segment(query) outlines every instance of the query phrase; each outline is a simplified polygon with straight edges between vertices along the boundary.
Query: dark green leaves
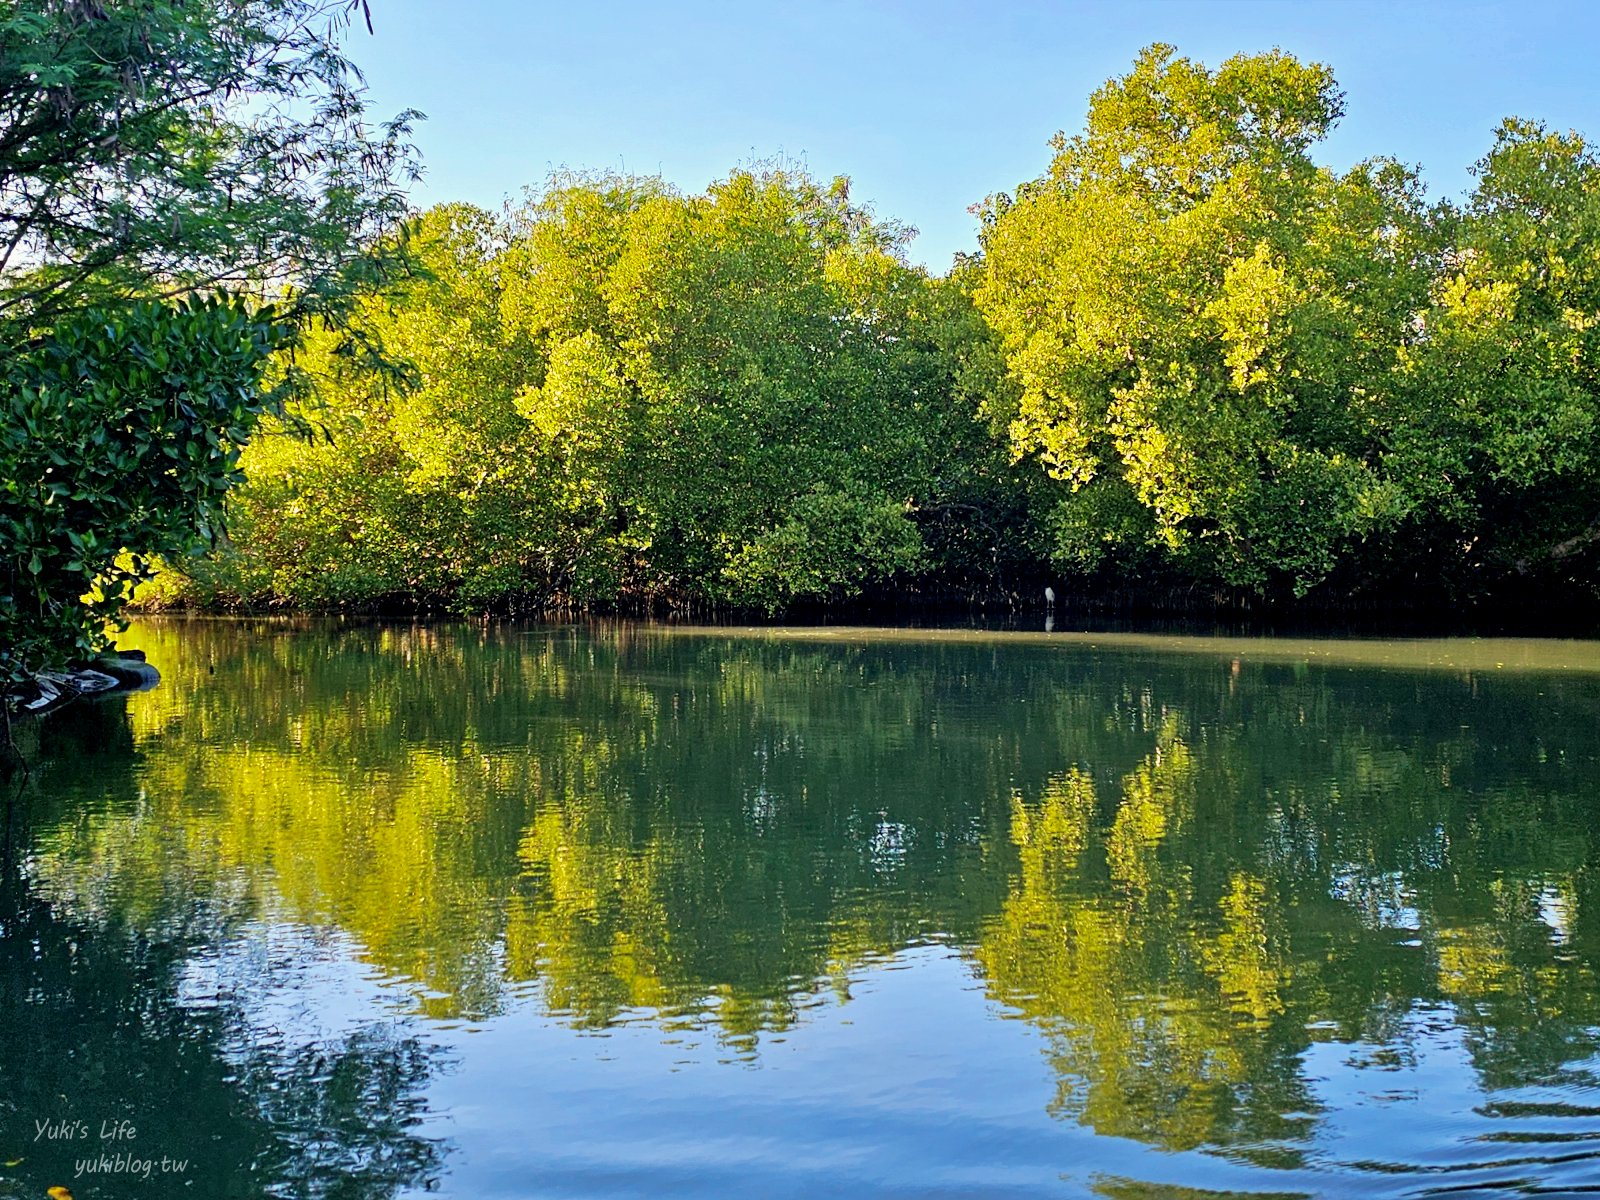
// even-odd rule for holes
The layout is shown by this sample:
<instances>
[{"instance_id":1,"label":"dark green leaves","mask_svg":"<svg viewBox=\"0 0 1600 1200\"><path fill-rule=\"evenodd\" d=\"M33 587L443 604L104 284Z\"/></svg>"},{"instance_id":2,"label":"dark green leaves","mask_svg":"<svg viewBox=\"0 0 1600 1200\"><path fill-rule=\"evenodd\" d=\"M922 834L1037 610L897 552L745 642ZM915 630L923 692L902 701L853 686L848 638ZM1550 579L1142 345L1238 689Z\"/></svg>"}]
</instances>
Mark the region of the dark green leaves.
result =
<instances>
[{"instance_id":1,"label":"dark green leaves","mask_svg":"<svg viewBox=\"0 0 1600 1200\"><path fill-rule=\"evenodd\" d=\"M110 315L93 310L63 319L24 353L10 357L0 374L0 567L0 680L14 680L63 659L102 648L106 629L133 584L149 574L149 557L196 551L219 516L222 496L237 477L238 435L277 402L261 385L262 366L290 333L272 311L218 298L129 304ZM159 375L149 368L159 359L168 365Z\"/></svg>"}]
</instances>

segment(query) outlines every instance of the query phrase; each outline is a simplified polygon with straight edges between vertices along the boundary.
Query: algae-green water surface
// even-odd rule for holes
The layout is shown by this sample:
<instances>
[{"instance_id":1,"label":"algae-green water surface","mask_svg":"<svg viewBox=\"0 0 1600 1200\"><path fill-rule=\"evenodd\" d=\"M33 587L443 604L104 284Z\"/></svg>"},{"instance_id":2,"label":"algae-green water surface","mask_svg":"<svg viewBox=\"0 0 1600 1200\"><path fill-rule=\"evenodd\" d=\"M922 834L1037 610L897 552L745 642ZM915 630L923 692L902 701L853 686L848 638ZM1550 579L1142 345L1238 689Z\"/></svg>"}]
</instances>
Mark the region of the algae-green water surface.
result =
<instances>
[{"instance_id":1,"label":"algae-green water surface","mask_svg":"<svg viewBox=\"0 0 1600 1200\"><path fill-rule=\"evenodd\" d=\"M202 622L141 622L126 637L166 674L155 692L70 708L25 733L34 767L8 808L0 896L0 1198L66 1185L78 1200L156 1197L955 1197L1484 1196L1596 1190L1600 1156L1600 643L1531 641L1324 641L958 631Z\"/></svg>"}]
</instances>

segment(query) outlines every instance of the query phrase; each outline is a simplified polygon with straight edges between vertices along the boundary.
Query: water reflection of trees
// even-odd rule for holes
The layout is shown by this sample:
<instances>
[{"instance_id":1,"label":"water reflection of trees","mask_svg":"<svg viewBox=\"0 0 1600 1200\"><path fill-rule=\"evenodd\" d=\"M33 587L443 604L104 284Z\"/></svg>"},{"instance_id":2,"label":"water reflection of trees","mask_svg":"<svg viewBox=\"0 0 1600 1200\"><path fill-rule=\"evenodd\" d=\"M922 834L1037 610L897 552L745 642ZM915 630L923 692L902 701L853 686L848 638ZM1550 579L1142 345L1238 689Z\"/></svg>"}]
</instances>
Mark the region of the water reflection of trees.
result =
<instances>
[{"instance_id":1,"label":"water reflection of trees","mask_svg":"<svg viewBox=\"0 0 1600 1200\"><path fill-rule=\"evenodd\" d=\"M531 989L548 1010L583 1026L635 1019L704 1024L745 1048L867 960L930 937L963 947L997 999L1046 1033L1062 1116L1173 1148L1222 1143L1264 1161L1289 1162L1316 1109L1300 1065L1312 1040L1404 1040L1404 1014L1418 1003L1448 1005L1487 1086L1552 1079L1596 1052L1596 873L1590 814L1600 684L1581 678L1375 671L984 644L822 645L641 631L318 628L296 634L221 624L142 634L169 683L129 704L125 781L56 755L39 774L35 886L65 913L140 930L268 911L346 929L373 963L414 984L419 1010L443 1016L490 1014Z\"/></svg>"},{"instance_id":2,"label":"water reflection of trees","mask_svg":"<svg viewBox=\"0 0 1600 1200\"><path fill-rule=\"evenodd\" d=\"M1592 915L1580 895L1594 871L1587 796L1595 772L1579 719L1568 726L1549 718L1591 708L1583 688L1541 704L1539 680L1525 685L1527 709L1453 679L1366 678L1348 689L1324 678L1278 678L1273 691L1230 677L1227 704L1187 703L1149 722L1154 746L1136 769L1121 776L1071 769L1013 803L1012 839L1019 855L1009 899L979 940L978 955L995 994L1045 1029L1060 1082L1057 1108L1097 1129L1168 1146L1235 1145L1240 1156L1284 1166L1299 1161L1292 1144L1318 1108L1301 1074L1300 1057L1313 1039L1363 1040L1391 1047L1411 1036L1401 1018L1417 1004L1449 1003L1484 1085L1495 1088L1561 1080L1600 1048Z\"/></svg>"},{"instance_id":3,"label":"water reflection of trees","mask_svg":"<svg viewBox=\"0 0 1600 1200\"><path fill-rule=\"evenodd\" d=\"M197 945L169 927L152 935L132 930L103 909L95 921L63 916L21 879L12 860L0 885L0 1153L7 1164L0 1176L34 1196L57 1184L70 1184L79 1196L166 1197L186 1191L232 1200L256 1200L264 1196L376 1200L434 1180L442 1167L443 1146L420 1132L422 1090L434 1071L435 1053L414 1037L363 1027L310 1041L263 1035L239 1004L184 998L181 979ZM171 1169L76 1177L77 1162L104 1152L156 1163L170 1158ZM67 1140L40 1138L36 1122L83 1121L86 1136ZM102 1142L101 1125L124 1120L136 1129L132 1141Z\"/></svg>"}]
</instances>

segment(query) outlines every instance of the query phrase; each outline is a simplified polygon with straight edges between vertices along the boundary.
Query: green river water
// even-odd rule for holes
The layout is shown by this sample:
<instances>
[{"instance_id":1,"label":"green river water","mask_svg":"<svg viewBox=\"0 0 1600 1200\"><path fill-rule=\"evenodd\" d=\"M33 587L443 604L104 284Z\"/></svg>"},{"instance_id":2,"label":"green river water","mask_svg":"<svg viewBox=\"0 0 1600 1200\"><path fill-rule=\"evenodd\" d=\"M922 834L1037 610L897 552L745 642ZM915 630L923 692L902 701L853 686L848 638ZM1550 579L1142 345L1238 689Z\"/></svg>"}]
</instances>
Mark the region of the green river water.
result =
<instances>
[{"instance_id":1,"label":"green river water","mask_svg":"<svg viewBox=\"0 0 1600 1200\"><path fill-rule=\"evenodd\" d=\"M1154 1198L1571 1195L1600 1189L1600 643L1540 641L1306 641L1050 632L147 621L124 636L165 673L156 691L66 710L21 734L34 766L8 807L0 897L0 1197L240 1197L1065 1197Z\"/></svg>"}]
</instances>

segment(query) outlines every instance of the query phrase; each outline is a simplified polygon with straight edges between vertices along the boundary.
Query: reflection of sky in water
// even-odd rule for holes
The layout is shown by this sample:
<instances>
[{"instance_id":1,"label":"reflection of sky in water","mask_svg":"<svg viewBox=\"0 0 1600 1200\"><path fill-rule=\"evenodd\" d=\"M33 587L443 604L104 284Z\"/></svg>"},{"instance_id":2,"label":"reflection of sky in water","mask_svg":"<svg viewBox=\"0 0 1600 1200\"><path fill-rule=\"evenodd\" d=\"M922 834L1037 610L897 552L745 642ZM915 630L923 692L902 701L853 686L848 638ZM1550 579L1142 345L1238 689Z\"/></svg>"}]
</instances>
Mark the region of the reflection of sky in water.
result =
<instances>
[{"instance_id":1,"label":"reflection of sky in water","mask_svg":"<svg viewBox=\"0 0 1600 1200\"><path fill-rule=\"evenodd\" d=\"M1393 1042L1352 1046L1331 1042L1312 1045L1303 1061L1321 1107L1312 1158L1320 1164L1351 1166L1372 1180L1371 1193L1418 1194L1424 1187L1408 1175L1422 1174L1431 1189L1495 1194L1494 1188L1519 1189L1531 1184L1559 1195L1564 1187L1591 1192L1596 1176L1596 1157L1583 1146L1600 1138L1600 1130L1579 1089L1551 1087L1486 1089L1473 1063L1468 1034L1449 1006L1418 1004L1407 1012Z\"/></svg>"},{"instance_id":2,"label":"reflection of sky in water","mask_svg":"<svg viewBox=\"0 0 1600 1200\"><path fill-rule=\"evenodd\" d=\"M846 1000L820 994L792 1029L763 1039L756 1054L732 1052L708 1021L683 1023L666 1036L651 1013L623 1014L612 1027L578 1033L546 1013L533 994L499 1017L472 1026L397 1016L409 987L359 961L359 946L339 933L265 922L187 965L180 993L185 1004L204 1007L222 998L242 1003L242 1034L287 1053L337 1040L378 1021L441 1048L443 1060L414 1133L447 1146L450 1193L479 1198L673 1196L1091 1196L1120 1181L1245 1193L1344 1194L1329 1179L1343 1177L1351 1195L1419 1195L1418 1170L1435 1186L1485 1190L1522 1184L1532 1163L1546 1189L1592 1180L1592 1159L1550 1163L1547 1151L1573 1137L1574 1093L1556 1087L1485 1091L1449 1006L1413 1006L1380 1042L1313 1041L1300 1058L1311 1092L1302 1141L1172 1153L1049 1119L1040 1100L1054 1088L1035 1029L989 998L970 961L952 946L925 945L850 972ZM1301 1157L1306 1167L1264 1171L1251 1163L1276 1149Z\"/></svg>"},{"instance_id":3,"label":"reflection of sky in water","mask_svg":"<svg viewBox=\"0 0 1600 1200\"><path fill-rule=\"evenodd\" d=\"M1559 943L1566 943L1569 939L1570 906L1567 899L1554 887L1547 887L1539 893L1538 902L1540 919L1550 927L1552 937Z\"/></svg>"},{"instance_id":4,"label":"reflection of sky in water","mask_svg":"<svg viewBox=\"0 0 1600 1200\"><path fill-rule=\"evenodd\" d=\"M910 833L907 826L901 822L884 819L879 821L872 831L868 841L869 850L874 866L880 870L892 870L904 860Z\"/></svg>"},{"instance_id":5,"label":"reflection of sky in water","mask_svg":"<svg viewBox=\"0 0 1600 1200\"><path fill-rule=\"evenodd\" d=\"M353 937L336 928L318 928L298 923L288 916L251 922L220 946L208 948L190 957L183 965L176 991L177 1004L190 1009L227 1008L239 1023L239 1033L254 1045L269 1039L289 1051L316 1046L373 1026L375 1019L393 1024L415 1006L394 993L394 981L361 960L361 949ZM390 1008L396 1011L392 1019L382 1016Z\"/></svg>"},{"instance_id":6,"label":"reflection of sky in water","mask_svg":"<svg viewBox=\"0 0 1600 1200\"><path fill-rule=\"evenodd\" d=\"M1349 865L1336 868L1329 891L1330 898L1350 904L1372 928L1415 932L1421 929L1421 915L1411 902L1415 900L1403 875L1398 871L1370 873L1356 866Z\"/></svg>"},{"instance_id":7,"label":"reflection of sky in water","mask_svg":"<svg viewBox=\"0 0 1600 1200\"><path fill-rule=\"evenodd\" d=\"M1326 1024L1311 1029L1299 1066L1312 1085L1299 1139L1174 1154L1051 1120L1039 1100L1053 1088L1035 1029L986 995L986 984L958 948L927 944L854 969L842 993L819 992L793 1027L742 1051L717 1036L714 1004L665 1034L656 1013L621 1013L610 1027L577 1033L550 1013L534 987L503 1015L483 1022L431 1021L412 1015L416 987L365 964L359 943L340 931L271 919L251 923L220 947L195 955L184 965L177 1000L191 1009L228 1005L237 1013L236 1044L291 1057L381 1027L397 1039L421 1037L444 1053L415 1133L448 1146L451 1190L478 1198L866 1194L885 1196L1088 1195L1119 1180L1220 1190L1326 1193L1334 1171L1369 1195L1415 1195L1418 1170L1451 1188L1511 1188L1527 1181L1525 1166L1535 1163L1544 1189L1589 1180L1593 1160L1551 1164L1542 1150L1571 1143L1574 1092L1561 1088L1484 1089L1452 1007L1416 1004L1377 1041L1340 1042ZM1306 1166L1263 1172L1251 1164L1278 1150Z\"/></svg>"},{"instance_id":8,"label":"reflection of sky in water","mask_svg":"<svg viewBox=\"0 0 1600 1200\"><path fill-rule=\"evenodd\" d=\"M1095 1177L1106 1174L1177 1183L1202 1177L1211 1189L1260 1187L1259 1173L1195 1153L1174 1155L1049 1119L1041 1102L1054 1088L1033 1029L988 999L969 962L951 948L927 945L851 975L848 1003L819 1003L792 1030L764 1041L754 1060L732 1059L713 1039L662 1038L647 1024L632 1024L578 1038L549 1022L503 1019L452 1043L457 1066L437 1082L432 1098L438 1117L425 1130L453 1143L451 1181L464 1195L507 1200L526 1197L721 1196L1088 1196Z\"/></svg>"}]
</instances>

